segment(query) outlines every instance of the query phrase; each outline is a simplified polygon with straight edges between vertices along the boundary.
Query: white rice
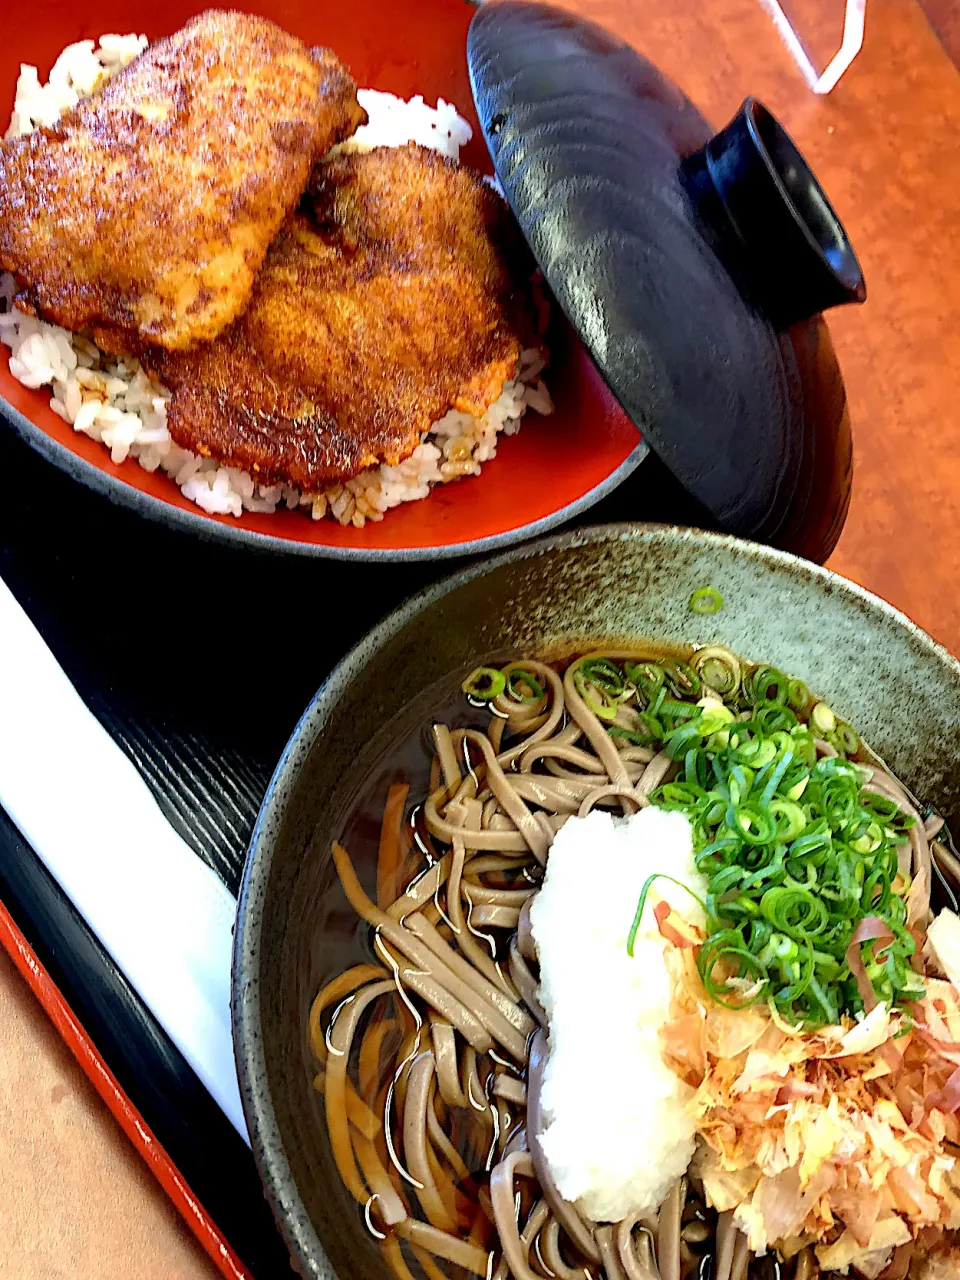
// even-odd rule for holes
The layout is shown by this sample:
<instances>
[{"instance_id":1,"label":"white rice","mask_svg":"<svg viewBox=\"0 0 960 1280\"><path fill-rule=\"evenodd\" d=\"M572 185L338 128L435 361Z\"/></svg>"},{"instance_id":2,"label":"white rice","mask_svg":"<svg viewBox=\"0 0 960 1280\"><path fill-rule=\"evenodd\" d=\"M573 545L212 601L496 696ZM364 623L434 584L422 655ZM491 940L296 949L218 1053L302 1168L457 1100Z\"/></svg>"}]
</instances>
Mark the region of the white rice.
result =
<instances>
[{"instance_id":1,"label":"white rice","mask_svg":"<svg viewBox=\"0 0 960 1280\"><path fill-rule=\"evenodd\" d=\"M459 161L460 148L470 141L472 134L471 126L459 115L454 106L439 97L436 108L430 108L419 95L406 101L389 93L372 89L360 89L357 94L360 105L368 112L369 122L360 128L345 142L333 150L343 152L366 152L381 146L395 147L415 143L437 151L455 161Z\"/></svg>"},{"instance_id":2,"label":"white rice","mask_svg":"<svg viewBox=\"0 0 960 1280\"><path fill-rule=\"evenodd\" d=\"M76 429L108 447L114 464L134 459L147 471L163 470L179 487L184 496L209 513L238 516L245 510L271 513L281 506L305 509L315 520L327 517L360 527L402 503L426 498L433 486L480 473L483 463L495 457L499 434L515 435L528 408L545 415L554 409L541 375L545 363L538 349L524 350L517 373L482 417L452 411L432 426L410 457L396 466L379 466L316 494L305 494L289 486L257 484L250 474L181 449L172 441L165 422L169 392L149 378L136 360L105 355L88 339L16 310L14 277L0 273L0 340L10 348L10 373L28 388L51 387L51 408ZM107 35L68 46L60 55L43 85L34 66L22 65L8 137L19 136L41 126L48 126L143 51L147 37ZM443 98L431 109L420 96L406 100L368 88L357 94L370 119L340 150L359 151L414 142L431 148L456 161L471 136L471 126Z\"/></svg>"},{"instance_id":3,"label":"white rice","mask_svg":"<svg viewBox=\"0 0 960 1280\"><path fill-rule=\"evenodd\" d=\"M549 1049L541 1097L546 1126L541 1136L543 1151L561 1194L595 1221L613 1222L655 1210L688 1166L695 1146L695 1122L686 1107L694 1092L662 1060L658 1034L667 1017L672 984L652 907L662 898L689 922L703 926L704 914L685 890L665 878L654 881L631 957L627 954L627 940L641 889L648 876L663 872L704 897L708 885L695 866L690 822L682 814L649 807L625 819L595 809L585 819L570 818L559 831L549 851L544 882L531 907L531 925L540 964L540 998L549 1020Z\"/></svg>"},{"instance_id":4,"label":"white rice","mask_svg":"<svg viewBox=\"0 0 960 1280\"><path fill-rule=\"evenodd\" d=\"M103 35L97 44L91 39L68 45L58 57L51 70L46 84L41 84L36 67L22 63L16 88L14 111L5 137L20 136L38 127L54 125L62 114L95 91L108 78L135 58L148 45L145 35Z\"/></svg>"}]
</instances>

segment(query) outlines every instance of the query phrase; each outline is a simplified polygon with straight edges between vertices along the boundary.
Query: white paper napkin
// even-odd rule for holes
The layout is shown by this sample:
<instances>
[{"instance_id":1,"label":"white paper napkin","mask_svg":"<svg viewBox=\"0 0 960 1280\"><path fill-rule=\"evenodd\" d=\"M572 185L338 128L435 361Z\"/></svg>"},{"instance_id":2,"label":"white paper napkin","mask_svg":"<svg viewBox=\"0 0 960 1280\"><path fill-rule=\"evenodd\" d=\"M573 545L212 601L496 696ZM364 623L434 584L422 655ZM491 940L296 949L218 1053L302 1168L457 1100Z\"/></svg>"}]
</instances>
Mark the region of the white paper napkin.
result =
<instances>
[{"instance_id":1,"label":"white paper napkin","mask_svg":"<svg viewBox=\"0 0 960 1280\"><path fill-rule=\"evenodd\" d=\"M231 948L236 902L219 878L194 854L168 823L135 767L88 710L40 636L4 583L0 580L0 802L241 1135L247 1140L233 1057L230 1015Z\"/></svg>"}]
</instances>

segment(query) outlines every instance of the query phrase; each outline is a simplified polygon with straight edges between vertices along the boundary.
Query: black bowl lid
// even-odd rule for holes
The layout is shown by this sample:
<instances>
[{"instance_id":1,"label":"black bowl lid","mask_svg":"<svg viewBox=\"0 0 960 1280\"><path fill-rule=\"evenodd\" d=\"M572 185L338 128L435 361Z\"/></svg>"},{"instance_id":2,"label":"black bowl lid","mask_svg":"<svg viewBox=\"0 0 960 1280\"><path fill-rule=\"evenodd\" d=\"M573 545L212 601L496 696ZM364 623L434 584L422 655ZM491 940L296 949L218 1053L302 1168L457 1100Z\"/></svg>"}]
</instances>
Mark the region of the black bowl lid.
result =
<instances>
[{"instance_id":1,"label":"black bowl lid","mask_svg":"<svg viewBox=\"0 0 960 1280\"><path fill-rule=\"evenodd\" d=\"M716 136L700 113L649 61L599 27L551 6L512 1L482 7L473 19L468 40L468 63L478 116L500 182L548 284L619 401L663 463L723 528L750 537L767 537L788 517L819 396L799 386L790 338L827 307L866 298L863 274L841 224L808 166L782 127L761 104L749 98L729 125Z\"/></svg>"}]
</instances>

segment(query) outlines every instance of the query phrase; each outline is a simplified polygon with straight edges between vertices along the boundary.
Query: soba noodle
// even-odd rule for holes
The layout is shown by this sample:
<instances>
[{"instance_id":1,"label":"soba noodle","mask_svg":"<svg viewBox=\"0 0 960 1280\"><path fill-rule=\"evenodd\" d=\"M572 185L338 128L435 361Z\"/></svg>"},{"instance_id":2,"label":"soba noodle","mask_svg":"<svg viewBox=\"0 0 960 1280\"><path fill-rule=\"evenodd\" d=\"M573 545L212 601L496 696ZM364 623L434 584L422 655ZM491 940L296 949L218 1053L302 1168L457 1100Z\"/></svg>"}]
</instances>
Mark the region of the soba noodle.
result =
<instances>
[{"instance_id":1,"label":"soba noodle","mask_svg":"<svg viewBox=\"0 0 960 1280\"><path fill-rule=\"evenodd\" d=\"M554 835L570 815L584 816L596 806L627 815L643 807L676 767L667 752L612 736L575 680L575 662L561 675L547 663L526 659L513 665L511 683L486 704L492 714L487 732L436 724L430 793L407 818L407 786L391 785L382 821L374 901L362 887L346 850L334 844L334 862L349 903L372 930L376 963L356 965L320 990L309 1015L309 1028L335 1164L398 1280L411 1280L411 1267L432 1280L448 1275L451 1267L491 1280L581 1280L602 1275L608 1280L743 1280L749 1275L782 1280L810 1280L821 1273L810 1245L787 1261L753 1261L730 1213L713 1213L694 1174L677 1182L657 1215L598 1226L561 1198L538 1141L546 1021L537 997L538 969L528 915ZM907 847L910 869L923 899L916 908L925 920L934 877L960 882L960 864L897 781L873 758L868 786L917 818ZM722 651L703 650L690 660L701 670ZM837 744L820 735L818 754L837 754ZM619 660L639 654L608 653L595 656ZM869 759L857 743L857 760Z\"/></svg>"}]
</instances>

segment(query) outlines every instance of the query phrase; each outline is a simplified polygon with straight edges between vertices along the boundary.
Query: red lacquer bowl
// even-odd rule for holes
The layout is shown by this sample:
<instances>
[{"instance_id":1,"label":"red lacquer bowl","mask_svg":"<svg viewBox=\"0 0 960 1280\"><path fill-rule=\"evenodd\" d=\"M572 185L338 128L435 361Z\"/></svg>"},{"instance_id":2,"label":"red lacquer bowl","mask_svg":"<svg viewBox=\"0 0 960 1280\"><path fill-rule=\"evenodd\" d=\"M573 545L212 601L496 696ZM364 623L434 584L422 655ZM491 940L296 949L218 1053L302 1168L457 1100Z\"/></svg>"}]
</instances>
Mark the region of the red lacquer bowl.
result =
<instances>
[{"instance_id":1,"label":"red lacquer bowl","mask_svg":"<svg viewBox=\"0 0 960 1280\"><path fill-rule=\"evenodd\" d=\"M171 478L145 472L134 459L114 466L106 447L73 430L49 408L48 390L28 391L9 374L6 348L0 348L0 415L48 459L86 485L153 518L218 539L264 546L291 553L364 560L437 558L509 545L555 526L593 505L637 467L645 451L636 429L596 371L580 341L566 328L551 337L555 357L547 379L558 410L548 419L529 413L518 436L500 439L497 458L485 464L481 475L435 489L429 498L394 509L380 522L358 529L284 510L268 515L245 512L242 517L208 515L183 496ZM489 173L492 169L474 111L466 64L466 35L474 9L464 0L358 0L348 4L293 0L242 5L265 15L308 43L332 46L348 65L359 83L407 97L420 93L432 105L439 96L453 103L474 128L474 138L462 154L464 162ZM176 0L161 7L143 0L97 0L79 7L71 0L50 0L39 23L31 9L12 5L5 13L0 61L0 117L5 123L21 62L37 65L42 81L63 46L107 33L144 32L151 40L175 30L205 6Z\"/></svg>"}]
</instances>

